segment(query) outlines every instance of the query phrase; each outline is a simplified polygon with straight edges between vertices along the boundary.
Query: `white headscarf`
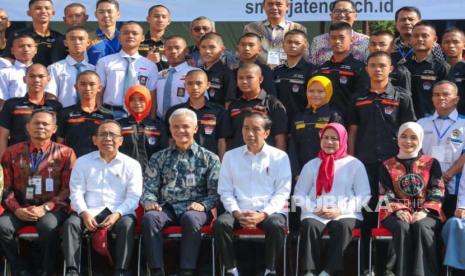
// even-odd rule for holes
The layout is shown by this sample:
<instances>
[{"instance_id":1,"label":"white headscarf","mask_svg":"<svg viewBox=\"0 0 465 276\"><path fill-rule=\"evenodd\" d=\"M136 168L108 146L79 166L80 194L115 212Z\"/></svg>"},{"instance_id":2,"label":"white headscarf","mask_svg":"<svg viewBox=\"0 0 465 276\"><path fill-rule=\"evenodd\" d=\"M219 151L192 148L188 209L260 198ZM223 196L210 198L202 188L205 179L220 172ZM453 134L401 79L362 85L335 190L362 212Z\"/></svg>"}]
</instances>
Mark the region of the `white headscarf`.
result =
<instances>
[{"instance_id":1,"label":"white headscarf","mask_svg":"<svg viewBox=\"0 0 465 276\"><path fill-rule=\"evenodd\" d=\"M408 159L417 157L420 150L421 150L424 136L424 132L422 126L415 122L406 122L400 126L397 137L399 141L401 135L408 129L412 130L417 136L419 141L417 149L415 149L415 151L411 153L406 153L399 149L399 153L398 153L397 157L401 159Z\"/></svg>"}]
</instances>

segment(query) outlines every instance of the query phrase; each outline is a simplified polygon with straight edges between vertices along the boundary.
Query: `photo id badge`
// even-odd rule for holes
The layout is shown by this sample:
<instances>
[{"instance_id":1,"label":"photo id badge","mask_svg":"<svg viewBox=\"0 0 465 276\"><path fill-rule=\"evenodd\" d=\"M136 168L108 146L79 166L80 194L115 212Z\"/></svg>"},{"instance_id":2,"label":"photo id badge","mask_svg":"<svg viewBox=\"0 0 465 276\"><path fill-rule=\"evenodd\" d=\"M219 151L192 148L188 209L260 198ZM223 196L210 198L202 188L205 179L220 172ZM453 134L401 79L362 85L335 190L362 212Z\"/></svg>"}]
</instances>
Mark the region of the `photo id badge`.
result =
<instances>
[{"instance_id":1,"label":"photo id badge","mask_svg":"<svg viewBox=\"0 0 465 276\"><path fill-rule=\"evenodd\" d=\"M186 176L186 187L191 187L195 186L195 175L192 173L191 173Z\"/></svg>"},{"instance_id":2,"label":"photo id badge","mask_svg":"<svg viewBox=\"0 0 465 276\"><path fill-rule=\"evenodd\" d=\"M280 63L280 53L278 51L274 50L270 50L268 53L267 58L267 63L271 65L279 65Z\"/></svg>"},{"instance_id":3,"label":"photo id badge","mask_svg":"<svg viewBox=\"0 0 465 276\"><path fill-rule=\"evenodd\" d=\"M54 190L54 182L52 178L46 178L45 183L45 191L48 192L53 192Z\"/></svg>"},{"instance_id":4,"label":"photo id badge","mask_svg":"<svg viewBox=\"0 0 465 276\"><path fill-rule=\"evenodd\" d=\"M31 176L30 184L31 182L33 187L34 185L34 194L37 195L41 195L42 193L42 180L41 176L33 176L32 178Z\"/></svg>"},{"instance_id":5,"label":"photo id badge","mask_svg":"<svg viewBox=\"0 0 465 276\"><path fill-rule=\"evenodd\" d=\"M32 186L28 185L26 188L26 196L25 194L26 200L32 200L34 197L34 186Z\"/></svg>"}]
</instances>

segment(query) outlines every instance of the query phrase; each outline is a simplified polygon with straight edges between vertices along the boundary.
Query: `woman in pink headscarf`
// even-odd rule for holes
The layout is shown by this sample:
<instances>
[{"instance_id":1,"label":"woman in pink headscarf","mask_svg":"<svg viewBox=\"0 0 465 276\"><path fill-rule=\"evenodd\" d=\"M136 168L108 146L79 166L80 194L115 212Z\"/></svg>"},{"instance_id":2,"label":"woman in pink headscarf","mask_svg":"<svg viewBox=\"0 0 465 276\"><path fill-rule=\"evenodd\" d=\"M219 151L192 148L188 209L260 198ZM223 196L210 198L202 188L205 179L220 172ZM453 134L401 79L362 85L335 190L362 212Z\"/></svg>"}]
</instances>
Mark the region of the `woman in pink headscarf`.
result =
<instances>
[{"instance_id":1,"label":"woman in pink headscarf","mask_svg":"<svg viewBox=\"0 0 465 276\"><path fill-rule=\"evenodd\" d=\"M302 208L299 247L299 268L303 275L328 275L344 271L343 260L344 251L352 239L352 228L358 227L362 219L361 207L370 199L370 186L364 165L357 159L347 154L347 132L343 125L336 123L329 123L320 133L320 143L321 149L317 158L310 160L303 168L295 188L294 197L296 204ZM325 264L320 264L321 238L325 229L327 228L330 236L328 253Z\"/></svg>"}]
</instances>

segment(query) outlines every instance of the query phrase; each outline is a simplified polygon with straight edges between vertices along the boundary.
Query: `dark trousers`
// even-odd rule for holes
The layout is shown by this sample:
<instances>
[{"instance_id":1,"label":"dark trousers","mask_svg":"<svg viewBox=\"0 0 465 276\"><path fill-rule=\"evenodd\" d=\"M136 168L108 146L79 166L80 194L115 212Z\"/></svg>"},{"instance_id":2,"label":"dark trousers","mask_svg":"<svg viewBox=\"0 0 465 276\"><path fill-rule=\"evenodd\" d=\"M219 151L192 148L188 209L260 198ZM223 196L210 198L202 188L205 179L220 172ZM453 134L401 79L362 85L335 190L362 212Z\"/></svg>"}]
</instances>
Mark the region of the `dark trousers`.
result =
<instances>
[{"instance_id":1,"label":"dark trousers","mask_svg":"<svg viewBox=\"0 0 465 276\"><path fill-rule=\"evenodd\" d=\"M163 238L162 231L165 226L179 224L182 229L180 260L180 269L195 269L197 265L197 259L201 243L201 227L209 220L209 216L206 212L192 211L194 210L187 211L178 217L169 208L165 208L161 211L150 211L145 214L142 221L143 241L145 254L148 264L151 269L156 268L163 268L164 264L163 257Z\"/></svg>"},{"instance_id":2,"label":"dark trousers","mask_svg":"<svg viewBox=\"0 0 465 276\"><path fill-rule=\"evenodd\" d=\"M391 231L393 238L392 244L394 248L396 259L396 267L395 271L396 276L427 275L439 275L439 268L437 240L441 237L437 234L440 228L441 223L438 219L427 217L417 222L410 224L403 222L395 215L391 215L382 222L384 226Z\"/></svg>"},{"instance_id":3,"label":"dark trousers","mask_svg":"<svg viewBox=\"0 0 465 276\"><path fill-rule=\"evenodd\" d=\"M112 236L116 237L115 240L110 248L115 262L115 269L128 269L130 264L134 246L135 217L132 215L124 215L117 221L109 233L108 241L113 241ZM75 214L73 214L65 221L63 229L63 250L67 268L72 268L76 269L80 263L80 249L85 226L81 218Z\"/></svg>"},{"instance_id":4,"label":"dark trousers","mask_svg":"<svg viewBox=\"0 0 465 276\"><path fill-rule=\"evenodd\" d=\"M446 193L442 206L442 209L444 213L447 218L453 217L455 212L457 200L457 195L453 195Z\"/></svg>"},{"instance_id":5,"label":"dark trousers","mask_svg":"<svg viewBox=\"0 0 465 276\"><path fill-rule=\"evenodd\" d=\"M257 225L257 226L265 231L265 265L267 269L275 270L275 266L276 260L283 251L285 235L286 219L284 215L275 213L269 216L263 221ZM222 260L226 269L230 269L237 266L235 256L233 241L232 230L240 228L240 225L230 213L224 213L218 217L215 223L214 230L214 234L221 257Z\"/></svg>"},{"instance_id":6,"label":"dark trousers","mask_svg":"<svg viewBox=\"0 0 465 276\"><path fill-rule=\"evenodd\" d=\"M318 270L323 269L329 273L333 273L343 271L344 267L344 251L350 243L352 239L352 229L359 226L360 221L352 218L348 218L330 221L326 224L312 218L308 218L301 221L299 253L302 271L310 271L315 272ZM328 244L327 256L325 265L320 267L322 235L325 228L328 229L330 237Z\"/></svg>"},{"instance_id":7,"label":"dark trousers","mask_svg":"<svg viewBox=\"0 0 465 276\"><path fill-rule=\"evenodd\" d=\"M5 256L11 265L13 272L17 272L23 269L27 266L25 261L19 256L17 240L15 238L15 233L17 229L29 225L35 225L39 236L38 242L40 247L42 259L41 262L43 271L47 273L47 275L53 275L59 250L59 235L58 230L67 217L68 215L64 211L58 210L46 214L36 222L30 222L19 220L12 212L7 212L2 216L0 218L0 245Z\"/></svg>"}]
</instances>

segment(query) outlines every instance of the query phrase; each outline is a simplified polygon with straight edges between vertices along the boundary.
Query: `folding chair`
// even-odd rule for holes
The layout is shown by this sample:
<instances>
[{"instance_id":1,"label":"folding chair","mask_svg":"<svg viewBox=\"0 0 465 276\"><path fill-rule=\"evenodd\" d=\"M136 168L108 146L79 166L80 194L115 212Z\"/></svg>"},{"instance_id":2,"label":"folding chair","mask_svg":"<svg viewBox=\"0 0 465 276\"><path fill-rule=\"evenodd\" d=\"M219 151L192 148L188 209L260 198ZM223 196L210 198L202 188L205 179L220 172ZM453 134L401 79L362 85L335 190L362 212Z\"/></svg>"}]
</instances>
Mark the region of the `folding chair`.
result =
<instances>
[{"instance_id":1,"label":"folding chair","mask_svg":"<svg viewBox=\"0 0 465 276\"><path fill-rule=\"evenodd\" d=\"M252 240L264 240L265 238L265 231L259 228L250 229L238 228L240 229L233 230L232 234L235 239ZM289 233L289 219L287 213L286 216L286 226L284 230L285 234L283 252L283 273L282 275L286 276L287 270L287 261L286 254L287 240ZM223 265L221 268L221 276L225 276L225 268ZM289 207L286 204L285 208Z\"/></svg>"},{"instance_id":2,"label":"folding chair","mask_svg":"<svg viewBox=\"0 0 465 276\"><path fill-rule=\"evenodd\" d=\"M214 276L216 275L215 268L215 249L213 231L213 226L216 220L217 216L217 210L218 209L214 208L210 210L212 217L212 219L210 223L201 227L200 232L202 238L209 238L211 242L212 256L212 275ZM168 226L163 228L162 233L166 239L171 240L179 240L182 236L182 227L178 225L174 225L172 226ZM138 253L139 257L138 258L138 264L140 264L141 258L142 246L142 238L139 239ZM142 208L141 221L144 213L144 209L140 206ZM138 267L138 276L140 276L140 265ZM140 224L140 234L142 231L142 227Z\"/></svg>"},{"instance_id":3,"label":"folding chair","mask_svg":"<svg viewBox=\"0 0 465 276\"><path fill-rule=\"evenodd\" d=\"M357 275L361 276L361 232L359 228L355 228L353 229L352 230L352 237L353 241L357 241ZM297 243L296 272L296 276L298 276L299 270L299 259L300 239L300 234L298 237ZM322 239L325 240L329 240L330 238L329 232L326 228L323 233Z\"/></svg>"},{"instance_id":4,"label":"folding chair","mask_svg":"<svg viewBox=\"0 0 465 276\"><path fill-rule=\"evenodd\" d=\"M370 274L372 271L372 259L373 245L374 241L388 241L392 240L392 233L382 225L381 220L382 222L382 218L386 217L388 213L388 211L387 207L381 207L379 210L378 220L377 224L377 228L373 228L371 231L370 239L369 244L369 268ZM382 202L384 199L383 195L379 197L379 202Z\"/></svg>"}]
</instances>

